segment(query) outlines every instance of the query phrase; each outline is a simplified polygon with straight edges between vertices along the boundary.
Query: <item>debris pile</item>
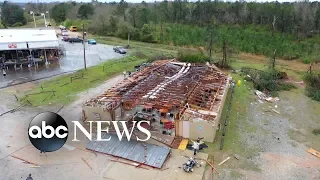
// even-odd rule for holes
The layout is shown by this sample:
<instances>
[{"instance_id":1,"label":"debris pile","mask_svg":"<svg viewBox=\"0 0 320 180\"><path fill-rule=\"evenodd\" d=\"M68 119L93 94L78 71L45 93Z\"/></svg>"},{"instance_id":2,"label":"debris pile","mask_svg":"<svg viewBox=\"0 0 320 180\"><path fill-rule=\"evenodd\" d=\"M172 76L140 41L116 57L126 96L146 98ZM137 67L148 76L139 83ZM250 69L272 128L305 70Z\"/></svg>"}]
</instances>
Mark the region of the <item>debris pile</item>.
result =
<instances>
[{"instance_id":1,"label":"debris pile","mask_svg":"<svg viewBox=\"0 0 320 180\"><path fill-rule=\"evenodd\" d=\"M254 92L258 97L260 100L266 100L264 101L271 102L275 102L281 100L277 97L274 97L268 96L264 93L258 90L255 90ZM260 102L262 101L258 101Z\"/></svg>"}]
</instances>

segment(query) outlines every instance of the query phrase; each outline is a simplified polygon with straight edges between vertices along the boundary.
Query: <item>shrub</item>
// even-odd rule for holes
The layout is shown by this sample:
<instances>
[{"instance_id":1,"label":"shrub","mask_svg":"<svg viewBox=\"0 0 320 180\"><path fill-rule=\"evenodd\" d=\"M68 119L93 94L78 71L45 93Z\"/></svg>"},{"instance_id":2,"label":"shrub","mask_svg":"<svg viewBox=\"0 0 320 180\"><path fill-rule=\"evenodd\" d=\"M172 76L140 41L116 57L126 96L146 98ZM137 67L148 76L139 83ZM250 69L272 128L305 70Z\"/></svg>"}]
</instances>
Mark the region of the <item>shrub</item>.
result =
<instances>
[{"instance_id":1,"label":"shrub","mask_svg":"<svg viewBox=\"0 0 320 180\"><path fill-rule=\"evenodd\" d=\"M246 75L250 75L250 78L245 78L248 80L253 80L255 88L261 91L267 90L272 92L285 90L287 91L296 88L296 86L290 83L287 83L280 80L284 78L283 75L285 73L283 73L277 70L273 70L263 71L252 68L249 68L245 67L240 70Z\"/></svg>"},{"instance_id":2,"label":"shrub","mask_svg":"<svg viewBox=\"0 0 320 180\"><path fill-rule=\"evenodd\" d=\"M73 23L71 19L68 19L64 21L63 24L66 28L68 28L73 25Z\"/></svg>"},{"instance_id":3,"label":"shrub","mask_svg":"<svg viewBox=\"0 0 320 180\"><path fill-rule=\"evenodd\" d=\"M200 51L194 51L190 50L188 51L186 50L182 51L184 50L179 50L177 59L180 61L184 62L197 63L204 63L209 61L210 59L207 55L203 54L205 53L203 52L199 50Z\"/></svg>"},{"instance_id":4,"label":"shrub","mask_svg":"<svg viewBox=\"0 0 320 180\"><path fill-rule=\"evenodd\" d=\"M320 101L320 74L315 74L309 73L304 75L304 80L306 84L306 92L307 96L311 97L313 100Z\"/></svg>"},{"instance_id":5,"label":"shrub","mask_svg":"<svg viewBox=\"0 0 320 180\"><path fill-rule=\"evenodd\" d=\"M315 129L311 132L315 135L320 135L320 129Z\"/></svg>"},{"instance_id":6,"label":"shrub","mask_svg":"<svg viewBox=\"0 0 320 180\"><path fill-rule=\"evenodd\" d=\"M20 22L16 22L16 23L11 26L13 27L17 27L22 26L24 25Z\"/></svg>"},{"instance_id":7,"label":"shrub","mask_svg":"<svg viewBox=\"0 0 320 180\"><path fill-rule=\"evenodd\" d=\"M147 62L151 63L152 62L158 60L163 60L172 59L172 57L169 57L162 54L157 54L155 55L154 55L150 57L149 57Z\"/></svg>"}]
</instances>

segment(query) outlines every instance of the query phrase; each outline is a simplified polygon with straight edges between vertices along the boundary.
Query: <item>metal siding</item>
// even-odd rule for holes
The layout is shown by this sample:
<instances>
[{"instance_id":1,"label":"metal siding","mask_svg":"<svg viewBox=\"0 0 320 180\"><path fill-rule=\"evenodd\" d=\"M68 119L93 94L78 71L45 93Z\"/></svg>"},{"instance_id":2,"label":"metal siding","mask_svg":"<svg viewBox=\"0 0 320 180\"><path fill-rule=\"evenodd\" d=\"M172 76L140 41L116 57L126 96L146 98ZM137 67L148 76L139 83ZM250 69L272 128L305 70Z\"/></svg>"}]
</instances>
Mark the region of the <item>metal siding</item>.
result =
<instances>
[{"instance_id":1,"label":"metal siding","mask_svg":"<svg viewBox=\"0 0 320 180\"><path fill-rule=\"evenodd\" d=\"M40 49L51 48L58 48L59 46L59 45L58 41L41 41L37 42L28 42L29 48L32 49L38 49L42 48Z\"/></svg>"},{"instance_id":2,"label":"metal siding","mask_svg":"<svg viewBox=\"0 0 320 180\"><path fill-rule=\"evenodd\" d=\"M14 50L27 49L27 45L26 42L21 42L19 43L0 43L0 50ZM17 48L9 48L9 44L13 44L17 45Z\"/></svg>"},{"instance_id":3,"label":"metal siding","mask_svg":"<svg viewBox=\"0 0 320 180\"><path fill-rule=\"evenodd\" d=\"M169 148L146 143L138 142L135 140L127 141L127 139L123 139L122 141L119 141L118 137L115 135L105 134L104 132L103 138L106 138L110 135L112 140L108 141L99 141L101 142L94 141L88 142L87 149L107 154L119 157L130 160L135 162L144 164L148 165L152 167L161 168L170 152ZM143 144L147 145L147 151L146 153L147 157L145 163L145 149Z\"/></svg>"}]
</instances>

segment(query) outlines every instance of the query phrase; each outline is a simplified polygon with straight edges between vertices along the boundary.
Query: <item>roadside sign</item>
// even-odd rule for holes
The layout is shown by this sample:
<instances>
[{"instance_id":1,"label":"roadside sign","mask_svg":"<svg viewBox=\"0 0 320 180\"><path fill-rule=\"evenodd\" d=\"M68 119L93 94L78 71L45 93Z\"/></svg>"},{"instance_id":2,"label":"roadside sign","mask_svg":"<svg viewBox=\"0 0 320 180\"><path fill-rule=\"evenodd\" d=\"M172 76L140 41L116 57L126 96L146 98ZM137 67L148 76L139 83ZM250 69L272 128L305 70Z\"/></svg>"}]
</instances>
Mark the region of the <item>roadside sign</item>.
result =
<instances>
[{"instance_id":1,"label":"roadside sign","mask_svg":"<svg viewBox=\"0 0 320 180\"><path fill-rule=\"evenodd\" d=\"M17 48L17 45L15 44L8 44L8 48Z\"/></svg>"}]
</instances>

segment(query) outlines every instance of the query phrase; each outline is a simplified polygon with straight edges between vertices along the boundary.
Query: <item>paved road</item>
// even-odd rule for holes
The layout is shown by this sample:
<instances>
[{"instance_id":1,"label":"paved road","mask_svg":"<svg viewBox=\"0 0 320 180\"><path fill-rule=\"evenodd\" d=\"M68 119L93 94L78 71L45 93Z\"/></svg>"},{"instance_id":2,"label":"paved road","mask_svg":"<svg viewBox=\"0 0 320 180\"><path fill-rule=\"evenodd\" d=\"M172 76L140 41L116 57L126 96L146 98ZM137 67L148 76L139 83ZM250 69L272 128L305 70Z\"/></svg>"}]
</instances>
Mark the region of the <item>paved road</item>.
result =
<instances>
[{"instance_id":1,"label":"paved road","mask_svg":"<svg viewBox=\"0 0 320 180\"><path fill-rule=\"evenodd\" d=\"M59 42L64 46L66 55L60 59L59 63L51 64L47 67L44 65L37 68L34 67L30 68L24 67L23 70L15 70L11 68L7 72L7 76L3 77L1 74L0 81L0 88L25 82L42 78L50 77L56 75L77 70L84 68L83 53L83 47L81 43L73 43L73 44L66 42ZM106 45L99 44L95 45L86 45L86 51L87 67L93 66L105 61L116 58L119 58L123 56L113 51L112 46Z\"/></svg>"}]
</instances>

